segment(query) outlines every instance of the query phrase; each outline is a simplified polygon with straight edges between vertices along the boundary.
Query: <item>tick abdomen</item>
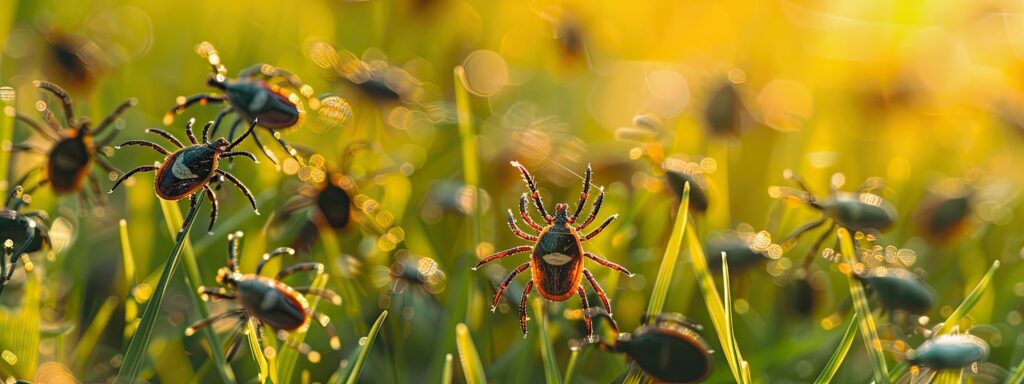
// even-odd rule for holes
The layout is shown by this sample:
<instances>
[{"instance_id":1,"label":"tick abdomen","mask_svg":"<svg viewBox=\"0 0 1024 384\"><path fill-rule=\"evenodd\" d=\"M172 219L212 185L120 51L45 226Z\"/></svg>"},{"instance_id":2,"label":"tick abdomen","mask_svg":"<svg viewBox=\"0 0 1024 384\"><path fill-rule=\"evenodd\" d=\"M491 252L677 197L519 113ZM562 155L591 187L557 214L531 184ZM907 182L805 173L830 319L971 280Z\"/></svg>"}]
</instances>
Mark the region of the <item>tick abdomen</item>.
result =
<instances>
[{"instance_id":1,"label":"tick abdomen","mask_svg":"<svg viewBox=\"0 0 1024 384\"><path fill-rule=\"evenodd\" d=\"M533 253L533 279L539 291L545 298L555 301L561 301L575 294L575 289L579 280L579 276L582 271L582 252L578 238L568 227L555 225L547 231L542 234Z\"/></svg>"},{"instance_id":2,"label":"tick abdomen","mask_svg":"<svg viewBox=\"0 0 1024 384\"><path fill-rule=\"evenodd\" d=\"M48 166L49 179L54 189L57 193L79 190L84 180L84 176L91 163L93 154L83 141L77 138L67 138L56 143L51 150Z\"/></svg>"},{"instance_id":3,"label":"tick abdomen","mask_svg":"<svg viewBox=\"0 0 1024 384\"><path fill-rule=\"evenodd\" d=\"M190 194L205 184L212 176L217 167L218 157L215 149L205 145L195 145L176 151L168 157L156 178L156 188L163 198L174 200Z\"/></svg>"},{"instance_id":4,"label":"tick abdomen","mask_svg":"<svg viewBox=\"0 0 1024 384\"><path fill-rule=\"evenodd\" d=\"M237 281L238 300L250 315L269 325L274 329L287 330L293 330L303 326L307 323L306 302L304 298L289 287L276 281L262 277L252 277Z\"/></svg>"}]
</instances>

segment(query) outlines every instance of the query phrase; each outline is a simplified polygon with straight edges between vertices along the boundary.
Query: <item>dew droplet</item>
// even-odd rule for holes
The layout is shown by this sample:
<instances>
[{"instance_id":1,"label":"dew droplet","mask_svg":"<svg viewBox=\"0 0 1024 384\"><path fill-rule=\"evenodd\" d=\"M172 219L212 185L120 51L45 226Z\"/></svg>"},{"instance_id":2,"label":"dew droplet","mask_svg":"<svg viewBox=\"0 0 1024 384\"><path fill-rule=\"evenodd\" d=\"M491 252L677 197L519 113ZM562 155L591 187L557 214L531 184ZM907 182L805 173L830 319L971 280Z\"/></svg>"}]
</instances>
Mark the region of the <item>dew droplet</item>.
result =
<instances>
[{"instance_id":1,"label":"dew droplet","mask_svg":"<svg viewBox=\"0 0 1024 384\"><path fill-rule=\"evenodd\" d=\"M361 337L358 341L358 343L360 346L364 346L367 344L368 340L368 338L364 336L365 337Z\"/></svg>"}]
</instances>

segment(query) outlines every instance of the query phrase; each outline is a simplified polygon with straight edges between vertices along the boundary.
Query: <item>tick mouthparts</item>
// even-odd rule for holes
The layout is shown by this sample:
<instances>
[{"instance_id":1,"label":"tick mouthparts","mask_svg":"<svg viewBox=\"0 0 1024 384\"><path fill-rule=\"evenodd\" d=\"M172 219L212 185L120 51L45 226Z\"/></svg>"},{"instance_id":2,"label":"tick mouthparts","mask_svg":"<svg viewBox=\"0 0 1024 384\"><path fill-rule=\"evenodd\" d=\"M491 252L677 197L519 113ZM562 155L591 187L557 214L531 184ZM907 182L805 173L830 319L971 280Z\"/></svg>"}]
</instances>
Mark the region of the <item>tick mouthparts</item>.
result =
<instances>
[{"instance_id":1,"label":"tick mouthparts","mask_svg":"<svg viewBox=\"0 0 1024 384\"><path fill-rule=\"evenodd\" d=\"M491 308L491 312L494 313L496 312L496 306L492 306Z\"/></svg>"}]
</instances>

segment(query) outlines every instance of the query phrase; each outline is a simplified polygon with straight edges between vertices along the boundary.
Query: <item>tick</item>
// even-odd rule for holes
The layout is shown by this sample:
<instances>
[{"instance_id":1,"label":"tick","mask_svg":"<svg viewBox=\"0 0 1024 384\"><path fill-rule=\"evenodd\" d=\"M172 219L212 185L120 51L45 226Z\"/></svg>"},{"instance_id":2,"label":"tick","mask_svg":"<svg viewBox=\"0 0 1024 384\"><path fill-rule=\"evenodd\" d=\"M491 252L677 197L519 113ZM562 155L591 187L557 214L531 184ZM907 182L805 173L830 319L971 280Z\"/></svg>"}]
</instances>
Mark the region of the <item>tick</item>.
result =
<instances>
[{"instance_id":1,"label":"tick","mask_svg":"<svg viewBox=\"0 0 1024 384\"><path fill-rule=\"evenodd\" d=\"M171 124L174 120L175 115L182 113L188 108L197 104L221 103L226 106L215 116L214 135L222 120L229 114L233 113L239 118L232 124L227 140L233 140L237 128L244 122L259 121L259 126L270 132L272 136L291 157L296 158L297 154L296 150L281 138L281 132L301 125L305 118L306 111L299 95L311 96L313 92L312 88L302 83L299 77L286 70L266 64L255 64L239 72L235 79L226 78L227 69L221 62L219 54L209 42L202 42L196 50L203 57L207 59L213 70L207 81L207 85L219 90L223 95L203 93L179 98L175 106L171 108L164 118L165 125ZM260 140L258 135L254 132L252 137L263 153L275 164L279 163L275 155Z\"/></svg>"},{"instance_id":2,"label":"tick","mask_svg":"<svg viewBox=\"0 0 1024 384\"><path fill-rule=\"evenodd\" d=\"M712 371L712 350L698 332L703 330L702 326L691 321L681 314L670 313L656 315L650 322L646 313L641 326L632 333L617 333L617 337L610 343L598 337L585 338L584 344L597 344L603 349L624 354L647 374L661 382L695 383L705 380ZM608 313L596 308L586 312L593 312L592 316L612 320Z\"/></svg>"},{"instance_id":3,"label":"tick","mask_svg":"<svg viewBox=\"0 0 1024 384\"><path fill-rule=\"evenodd\" d=\"M177 149L172 153L158 144L147 140L128 140L116 148L133 145L149 147L165 156L160 165L145 165L134 168L117 179L108 193L112 193L122 182L136 173L156 171L155 184L156 194L163 199L173 201L192 196L191 204L196 205L195 193L201 189L206 190L211 204L211 220L209 226L211 232L218 215L218 204L216 196L209 185L214 176L222 177L232 182L248 199L254 211L259 214L254 197L247 187L232 174L218 168L220 160L237 156L247 157L256 162L255 156L248 152L231 150L250 134L256 126L255 120L244 134L231 143L222 137L210 142L209 131L213 121L204 126L200 142L193 133L192 129L195 119L190 119L184 127L191 145L186 147L174 136L163 130L152 128L145 130L163 137L172 143Z\"/></svg>"},{"instance_id":4,"label":"tick","mask_svg":"<svg viewBox=\"0 0 1024 384\"><path fill-rule=\"evenodd\" d=\"M54 144L48 149L41 148L28 144L20 144L13 146L13 151L36 153L46 156L46 178L42 180L34 187L30 188L30 192L39 186L49 184L54 192L58 194L76 193L83 191L87 180L95 199L101 197L99 181L91 171L93 163L99 164L106 172L115 174L120 173L106 158L98 156L98 149L109 145L117 135L117 129L111 131L101 137L123 113L136 104L136 99L132 98L123 102L93 129L88 118L75 118L72 100L66 91L55 84L44 81L34 81L35 86L54 95L61 101L65 122L58 122L52 112L45 108L40 108L44 123L20 114L15 115L17 119L24 122L45 139ZM21 184L39 169L24 174L17 184Z\"/></svg>"},{"instance_id":5,"label":"tick","mask_svg":"<svg viewBox=\"0 0 1024 384\"><path fill-rule=\"evenodd\" d=\"M827 228L813 244L808 251L800 268L807 271L823 243L834 231L837 227L845 228L852 233L860 232L876 236L892 227L899 218L895 208L881 197L869 192L872 188L871 180L863 184L856 193L842 193L837 191L839 178L834 175L829 198L825 201L818 201L802 179L789 169L783 173L786 178L795 182L803 193L798 195L803 202L810 207L821 212L820 218L803 225L784 237L781 242L786 250L792 248L799 237L808 232L827 224ZM854 247L859 248L856 241Z\"/></svg>"},{"instance_id":6,"label":"tick","mask_svg":"<svg viewBox=\"0 0 1024 384\"><path fill-rule=\"evenodd\" d=\"M3 207L0 211L0 239L3 239L3 254L0 258L0 293L13 276L17 261L27 254L41 250L45 246L49 246L49 231L46 224L48 220L46 214L41 211L19 212L20 208L31 200L30 195L24 194L21 186L17 186L8 197ZM26 257L24 261L26 271L31 271L31 264Z\"/></svg>"},{"instance_id":7,"label":"tick","mask_svg":"<svg viewBox=\"0 0 1024 384\"><path fill-rule=\"evenodd\" d=\"M918 233L934 243L943 244L955 239L964 233L968 227L973 212L972 205L973 192L965 185L960 184L951 191L935 190L928 192L915 210L913 221ZM949 183L955 186L959 183Z\"/></svg>"},{"instance_id":8,"label":"tick","mask_svg":"<svg viewBox=\"0 0 1024 384\"><path fill-rule=\"evenodd\" d=\"M592 174L591 166L587 167L583 188L577 207L570 217L566 203L557 203L554 216L548 215L534 179L524 166L514 161L510 164L519 170L530 192L529 197L547 225L542 227L526 211L528 196L525 192L521 195L519 205L520 215L526 224L536 231L537 235L528 234L519 229L511 210L507 211L508 226L516 236L534 244L515 247L488 256L474 266L474 270L485 264L514 254L531 252L531 260L518 266L504 280L499 286L492 302L493 313L503 292L516 275L530 268L532 277L523 289L519 309L521 331L526 335L526 304L529 293L535 286L541 297L554 302L562 302L577 293L581 299L583 309L590 308L581 280L584 275L599 296L606 311L612 313L608 298L589 270L584 267L583 259L588 258L601 265L632 276L627 269L592 253L584 251L582 244L602 232L618 215L612 215L593 231L582 236L577 233L592 223L598 214L604 197L604 188L599 188L600 193L595 201L590 214L581 225L574 225L582 212L589 196ZM584 317L588 334L593 334L591 316L586 311Z\"/></svg>"},{"instance_id":9,"label":"tick","mask_svg":"<svg viewBox=\"0 0 1024 384\"><path fill-rule=\"evenodd\" d=\"M341 303L340 297L331 290L305 286L294 288L280 280L297 273L311 271L318 274L323 272L324 265L312 262L300 263L283 269L271 279L260 275L267 261L282 255L292 255L296 252L292 248L281 247L264 254L257 265L255 274L243 274L239 272L238 261L242 231L228 235L228 255L227 266L219 269L216 279L220 287L200 287L199 292L205 301L209 298L235 300L239 308L206 318L195 323L184 330L187 336L193 335L197 330L223 320L235 320L236 324L229 342L227 360L231 360L238 349L243 339L238 337L245 325L250 319L254 321L258 332L262 335L262 325L266 325L277 331L293 331L306 332L312 319L323 327L327 333L332 349L340 349L341 344L330 323L329 317L311 309L305 295L312 295L321 297L336 305Z\"/></svg>"}]
</instances>

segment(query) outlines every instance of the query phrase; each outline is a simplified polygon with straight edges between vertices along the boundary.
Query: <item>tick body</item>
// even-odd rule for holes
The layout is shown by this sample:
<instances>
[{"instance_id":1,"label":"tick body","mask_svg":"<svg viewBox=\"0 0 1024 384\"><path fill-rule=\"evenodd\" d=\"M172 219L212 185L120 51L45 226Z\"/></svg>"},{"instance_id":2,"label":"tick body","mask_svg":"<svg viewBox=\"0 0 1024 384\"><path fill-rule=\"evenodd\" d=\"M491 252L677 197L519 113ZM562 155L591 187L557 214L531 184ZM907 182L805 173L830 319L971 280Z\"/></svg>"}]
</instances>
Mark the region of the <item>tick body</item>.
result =
<instances>
[{"instance_id":1,"label":"tick body","mask_svg":"<svg viewBox=\"0 0 1024 384\"><path fill-rule=\"evenodd\" d=\"M699 333L703 328L680 314L668 313L656 316L649 322L645 319L642 326L632 333L621 333L611 342L607 342L595 336L584 340L584 344L598 344L604 349L624 354L647 374L661 382L686 383L694 383L702 381L708 377L713 370L711 349ZM595 308L592 315L609 319L607 313Z\"/></svg>"},{"instance_id":2,"label":"tick body","mask_svg":"<svg viewBox=\"0 0 1024 384\"><path fill-rule=\"evenodd\" d=\"M224 108L217 114L213 128L214 136L223 118L232 113L239 118L232 124L227 139L233 142L236 129L243 123L259 120L259 126L269 133L292 158L297 156L296 150L281 138L280 131L300 126L304 121L306 112L300 96L309 97L313 92L312 88L304 84L297 76L286 70L265 64L255 64L239 72L236 78L230 80L226 76L227 70L221 62L220 57L215 48L209 42L202 42L196 50L203 57L207 59L213 70L206 84L220 91L222 95L202 93L180 98L164 117L164 123L168 125L174 121L174 117L194 105L205 105L211 103L223 104ZM275 164L279 163L277 157L262 143L255 131L251 136L265 156Z\"/></svg>"},{"instance_id":3,"label":"tick body","mask_svg":"<svg viewBox=\"0 0 1024 384\"><path fill-rule=\"evenodd\" d=\"M154 190L159 197L166 200L176 201L186 197L193 197L192 204L196 204L195 193L205 188L211 203L211 219L209 228L211 232L219 211L216 195L209 185L215 176L223 177L234 184L246 196L257 215L259 214L254 197L247 187L235 176L219 168L219 160L239 156L247 157L255 162L255 156L248 152L231 150L252 133L257 121L252 123L246 133L230 143L222 137L212 141L209 137L209 131L214 122L205 125L202 134L201 141L194 136L192 129L195 120L191 119L184 125L191 146L185 146L176 138L168 132L158 129L147 129L147 132L156 134L166 139L178 149L172 152L153 142L142 140L130 140L121 144L117 148L125 146L143 146L148 147L165 156L160 165L146 165L137 167L126 173L116 180L109 193L113 192L122 182L136 173L155 171Z\"/></svg>"},{"instance_id":4,"label":"tick body","mask_svg":"<svg viewBox=\"0 0 1024 384\"><path fill-rule=\"evenodd\" d=\"M110 145L118 131L107 131L115 120L137 103L134 98L125 101L93 128L88 118L75 118L71 98L65 90L55 84L43 81L35 81L35 86L56 96L60 101L64 116L63 122L59 121L49 109L42 109L43 123L17 113L16 118L28 125L43 137L54 144L48 149L39 148L29 144L21 144L13 146L12 150L16 152L29 152L45 155L47 159L45 168L46 177L28 191L48 183L56 194L78 193L83 191L87 184L91 187L94 199L100 199L98 180L91 172L94 164L98 164L108 173L121 173L105 157L97 156L98 148ZM35 169L21 177L17 184L21 184L34 174Z\"/></svg>"},{"instance_id":5,"label":"tick body","mask_svg":"<svg viewBox=\"0 0 1024 384\"><path fill-rule=\"evenodd\" d=\"M311 309L305 294L318 296L328 300L334 304L340 304L341 298L331 290L306 287L294 288L280 280L297 273L311 271L318 273L323 272L323 265L318 263L300 263L283 269L273 278L260 276L265 263L275 257L295 254L294 250L285 246L264 254L257 266L255 274L242 274L238 269L239 251L242 233L238 231L228 236L228 265L218 270L217 281L220 288L200 287L199 292L205 301L210 298L235 300L239 308L206 318L195 323L186 329L186 335L192 335L199 329L224 320L233 320L237 323L229 344L227 359L231 360L242 341L238 336L248 320L253 320L258 331L262 336L262 325L266 325L278 331L305 331L313 319L325 329L333 349L340 349L340 341L331 326L329 318Z\"/></svg>"},{"instance_id":6,"label":"tick body","mask_svg":"<svg viewBox=\"0 0 1024 384\"><path fill-rule=\"evenodd\" d=\"M933 191L926 195L915 211L914 216L914 223L918 232L931 242L941 244L946 243L962 235L969 226L969 222L973 211L971 201L973 196L967 186L962 186L953 192Z\"/></svg>"},{"instance_id":7,"label":"tick body","mask_svg":"<svg viewBox=\"0 0 1024 384\"><path fill-rule=\"evenodd\" d=\"M531 252L531 260L518 266L499 286L492 302L492 311L496 308L499 299L514 277L527 269L531 269L531 280L526 284L520 303L520 327L526 335L526 305L529 292L535 287L541 296L550 301L561 302L575 295L580 295L584 309L590 307L581 281L584 276L600 297L606 312L611 313L610 302L591 272L584 267L583 259L588 258L608 268L631 275L629 271L620 266L583 249L582 244L600 233L617 215L610 216L599 227L588 234L581 236L577 233L593 222L599 212L604 196L602 188L590 214L582 224L574 225L581 213L588 197L592 172L588 165L580 199L575 211L570 215L567 204L561 203L556 205L554 217L548 214L534 180L525 167L517 162L511 164L519 170L530 191L529 197L525 193L521 196L519 207L521 218L539 235L530 235L519 229L511 210L507 210L507 219L511 230L522 239L533 242L533 246L519 246L496 253L480 261L473 269L495 260L519 253ZM547 225L542 227L526 211L528 199L532 199L535 207ZM590 314L585 311L585 321L588 334L593 334Z\"/></svg>"},{"instance_id":8,"label":"tick body","mask_svg":"<svg viewBox=\"0 0 1024 384\"><path fill-rule=\"evenodd\" d=\"M969 334L946 334L927 340L913 352L907 362L913 365L926 367L934 369L963 369L985 360L989 353L989 346L985 341L976 336Z\"/></svg>"},{"instance_id":9,"label":"tick body","mask_svg":"<svg viewBox=\"0 0 1024 384\"><path fill-rule=\"evenodd\" d=\"M891 311L903 311L911 314L922 315L927 314L934 305L936 295L933 289L907 270L895 268L876 268L858 276L870 286L873 294L877 296L883 307Z\"/></svg>"}]
</instances>

